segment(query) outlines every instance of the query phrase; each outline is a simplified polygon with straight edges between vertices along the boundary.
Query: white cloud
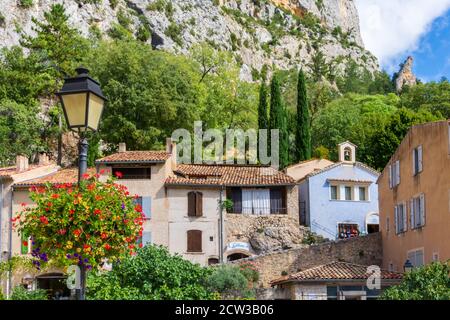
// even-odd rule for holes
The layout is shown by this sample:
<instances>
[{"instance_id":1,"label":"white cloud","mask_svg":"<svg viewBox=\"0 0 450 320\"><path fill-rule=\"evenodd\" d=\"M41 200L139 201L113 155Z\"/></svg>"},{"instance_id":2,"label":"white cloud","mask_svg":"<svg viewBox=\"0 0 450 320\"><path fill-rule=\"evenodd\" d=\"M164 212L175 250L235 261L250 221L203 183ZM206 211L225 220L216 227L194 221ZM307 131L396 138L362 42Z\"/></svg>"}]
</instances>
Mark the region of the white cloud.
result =
<instances>
[{"instance_id":1,"label":"white cloud","mask_svg":"<svg viewBox=\"0 0 450 320\"><path fill-rule=\"evenodd\" d=\"M397 68L398 61L404 59L407 53L412 51L418 49L420 38L429 31L433 21L450 9L450 0L355 0L360 16L361 32L366 48L378 57L382 66L392 72Z\"/></svg>"}]
</instances>

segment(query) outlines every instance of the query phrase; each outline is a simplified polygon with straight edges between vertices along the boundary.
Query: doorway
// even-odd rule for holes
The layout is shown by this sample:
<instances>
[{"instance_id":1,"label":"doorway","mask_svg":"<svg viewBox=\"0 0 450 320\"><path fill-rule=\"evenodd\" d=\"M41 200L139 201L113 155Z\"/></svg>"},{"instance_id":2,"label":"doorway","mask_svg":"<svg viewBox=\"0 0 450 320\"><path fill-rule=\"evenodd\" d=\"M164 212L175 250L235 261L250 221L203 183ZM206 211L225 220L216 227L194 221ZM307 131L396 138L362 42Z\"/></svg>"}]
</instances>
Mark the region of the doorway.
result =
<instances>
[{"instance_id":1,"label":"doorway","mask_svg":"<svg viewBox=\"0 0 450 320\"><path fill-rule=\"evenodd\" d=\"M367 230L368 234L375 233L379 232L379 224L368 224L367 226Z\"/></svg>"},{"instance_id":2,"label":"doorway","mask_svg":"<svg viewBox=\"0 0 450 320\"><path fill-rule=\"evenodd\" d=\"M67 277L61 273L50 273L42 275L36 277L37 287L38 289L42 289L46 290L48 294L48 298L51 300L68 300L71 295L71 291L67 288L66 281Z\"/></svg>"},{"instance_id":3,"label":"doorway","mask_svg":"<svg viewBox=\"0 0 450 320\"><path fill-rule=\"evenodd\" d=\"M227 260L228 261L233 261L246 258L250 256L243 253L234 253L230 255L228 255Z\"/></svg>"}]
</instances>

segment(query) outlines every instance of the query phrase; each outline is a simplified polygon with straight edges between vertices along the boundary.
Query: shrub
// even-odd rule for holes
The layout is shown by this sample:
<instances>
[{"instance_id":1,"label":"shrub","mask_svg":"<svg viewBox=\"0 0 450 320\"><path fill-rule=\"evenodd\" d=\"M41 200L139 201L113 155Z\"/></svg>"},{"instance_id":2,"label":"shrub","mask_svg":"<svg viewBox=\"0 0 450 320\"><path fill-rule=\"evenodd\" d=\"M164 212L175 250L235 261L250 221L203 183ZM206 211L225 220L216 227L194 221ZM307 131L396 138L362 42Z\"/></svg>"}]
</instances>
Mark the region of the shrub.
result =
<instances>
[{"instance_id":1,"label":"shrub","mask_svg":"<svg viewBox=\"0 0 450 320\"><path fill-rule=\"evenodd\" d=\"M235 265L222 265L213 268L214 270L207 280L206 285L210 291L219 293L222 299L254 298L254 290L248 288L249 283L247 279L241 271L239 266Z\"/></svg>"},{"instance_id":2,"label":"shrub","mask_svg":"<svg viewBox=\"0 0 450 320\"><path fill-rule=\"evenodd\" d=\"M48 300L48 298L46 290L38 289L30 291L19 285L14 288L11 295L10 300Z\"/></svg>"},{"instance_id":3,"label":"shrub","mask_svg":"<svg viewBox=\"0 0 450 320\"><path fill-rule=\"evenodd\" d=\"M6 20L4 15L0 12L0 27L4 27L5 25Z\"/></svg>"},{"instance_id":4,"label":"shrub","mask_svg":"<svg viewBox=\"0 0 450 320\"><path fill-rule=\"evenodd\" d=\"M119 0L109 0L110 6L112 9L115 9L117 5Z\"/></svg>"},{"instance_id":5,"label":"shrub","mask_svg":"<svg viewBox=\"0 0 450 320\"><path fill-rule=\"evenodd\" d=\"M168 27L165 32L165 34L171 38L174 42L180 46L184 45L183 44L181 37L181 30L182 32L181 26L173 22L168 26Z\"/></svg>"},{"instance_id":6,"label":"shrub","mask_svg":"<svg viewBox=\"0 0 450 320\"><path fill-rule=\"evenodd\" d=\"M157 11L162 12L165 8L166 4L166 0L157 0L147 5L146 9L149 11Z\"/></svg>"},{"instance_id":7,"label":"shrub","mask_svg":"<svg viewBox=\"0 0 450 320\"><path fill-rule=\"evenodd\" d=\"M23 8L28 8L32 6L33 4L33 0L19 0L19 6Z\"/></svg>"}]
</instances>

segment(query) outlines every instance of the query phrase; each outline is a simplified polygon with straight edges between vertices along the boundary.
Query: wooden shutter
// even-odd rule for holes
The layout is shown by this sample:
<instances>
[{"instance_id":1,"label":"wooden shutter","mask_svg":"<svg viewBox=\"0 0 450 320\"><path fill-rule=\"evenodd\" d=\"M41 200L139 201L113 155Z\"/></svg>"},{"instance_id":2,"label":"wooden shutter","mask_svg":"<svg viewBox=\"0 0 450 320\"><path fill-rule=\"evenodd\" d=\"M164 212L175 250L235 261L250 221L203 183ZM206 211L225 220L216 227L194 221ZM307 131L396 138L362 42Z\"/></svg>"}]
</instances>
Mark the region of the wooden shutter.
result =
<instances>
[{"instance_id":1,"label":"wooden shutter","mask_svg":"<svg viewBox=\"0 0 450 320\"><path fill-rule=\"evenodd\" d=\"M422 172L423 166L423 155L422 146L421 144L418 148L418 172Z\"/></svg>"},{"instance_id":2,"label":"wooden shutter","mask_svg":"<svg viewBox=\"0 0 450 320\"><path fill-rule=\"evenodd\" d=\"M278 189L270 189L270 212L273 214L277 214L282 213L283 204L282 197L283 195L281 190L277 188Z\"/></svg>"},{"instance_id":3,"label":"wooden shutter","mask_svg":"<svg viewBox=\"0 0 450 320\"><path fill-rule=\"evenodd\" d=\"M415 224L414 207L414 199L411 199L410 202L410 225L411 229L414 229L415 228Z\"/></svg>"},{"instance_id":4,"label":"wooden shutter","mask_svg":"<svg viewBox=\"0 0 450 320\"><path fill-rule=\"evenodd\" d=\"M396 234L400 233L399 232L399 230L398 221L399 221L398 216L398 206L395 206L394 208L395 228Z\"/></svg>"},{"instance_id":5,"label":"wooden shutter","mask_svg":"<svg viewBox=\"0 0 450 320\"><path fill-rule=\"evenodd\" d=\"M407 211L406 202L403 203L402 213L403 223L403 227L402 231L406 232L408 228L407 221Z\"/></svg>"},{"instance_id":6,"label":"wooden shutter","mask_svg":"<svg viewBox=\"0 0 450 320\"><path fill-rule=\"evenodd\" d=\"M392 188L393 185L392 180L392 167L390 164L388 168L389 176L389 188Z\"/></svg>"},{"instance_id":7,"label":"wooden shutter","mask_svg":"<svg viewBox=\"0 0 450 320\"><path fill-rule=\"evenodd\" d=\"M196 196L195 192L192 191L188 193L188 216L196 216Z\"/></svg>"},{"instance_id":8,"label":"wooden shutter","mask_svg":"<svg viewBox=\"0 0 450 320\"><path fill-rule=\"evenodd\" d=\"M231 199L233 203L233 213L242 213L242 190L239 188L232 188L232 194Z\"/></svg>"},{"instance_id":9,"label":"wooden shutter","mask_svg":"<svg viewBox=\"0 0 450 320\"><path fill-rule=\"evenodd\" d=\"M424 226L425 224L425 215L426 217L425 210L425 198L424 194L421 194L420 197L420 218L421 226Z\"/></svg>"},{"instance_id":10,"label":"wooden shutter","mask_svg":"<svg viewBox=\"0 0 450 320\"><path fill-rule=\"evenodd\" d=\"M413 176L417 174L416 165L416 149L413 149L412 152L412 162Z\"/></svg>"},{"instance_id":11,"label":"wooden shutter","mask_svg":"<svg viewBox=\"0 0 450 320\"><path fill-rule=\"evenodd\" d=\"M195 207L195 215L198 216L202 216L203 214L203 194L200 192L196 192Z\"/></svg>"},{"instance_id":12,"label":"wooden shutter","mask_svg":"<svg viewBox=\"0 0 450 320\"><path fill-rule=\"evenodd\" d=\"M395 169L396 173L395 184L396 185L400 184L400 162L398 159L395 164L396 168Z\"/></svg>"},{"instance_id":13,"label":"wooden shutter","mask_svg":"<svg viewBox=\"0 0 450 320\"><path fill-rule=\"evenodd\" d=\"M187 251L190 252L202 252L202 231L198 230L189 230L187 233Z\"/></svg>"},{"instance_id":14,"label":"wooden shutter","mask_svg":"<svg viewBox=\"0 0 450 320\"><path fill-rule=\"evenodd\" d=\"M142 198L142 209L146 219L150 219L151 217L151 197L147 196L143 197Z\"/></svg>"}]
</instances>

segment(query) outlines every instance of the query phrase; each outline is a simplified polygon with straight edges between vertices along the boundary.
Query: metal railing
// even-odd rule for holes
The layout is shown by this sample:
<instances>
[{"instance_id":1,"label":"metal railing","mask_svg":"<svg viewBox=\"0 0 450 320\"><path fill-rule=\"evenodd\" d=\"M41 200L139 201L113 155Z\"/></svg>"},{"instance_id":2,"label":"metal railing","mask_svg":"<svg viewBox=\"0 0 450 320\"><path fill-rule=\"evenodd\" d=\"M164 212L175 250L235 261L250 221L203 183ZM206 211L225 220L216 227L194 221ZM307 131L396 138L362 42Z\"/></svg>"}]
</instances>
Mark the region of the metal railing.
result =
<instances>
[{"instance_id":1,"label":"metal railing","mask_svg":"<svg viewBox=\"0 0 450 320\"><path fill-rule=\"evenodd\" d=\"M285 207L254 207L255 206L250 207L234 206L231 208L227 209L227 213L236 214L243 214L260 215L281 214L287 214L287 208Z\"/></svg>"}]
</instances>

